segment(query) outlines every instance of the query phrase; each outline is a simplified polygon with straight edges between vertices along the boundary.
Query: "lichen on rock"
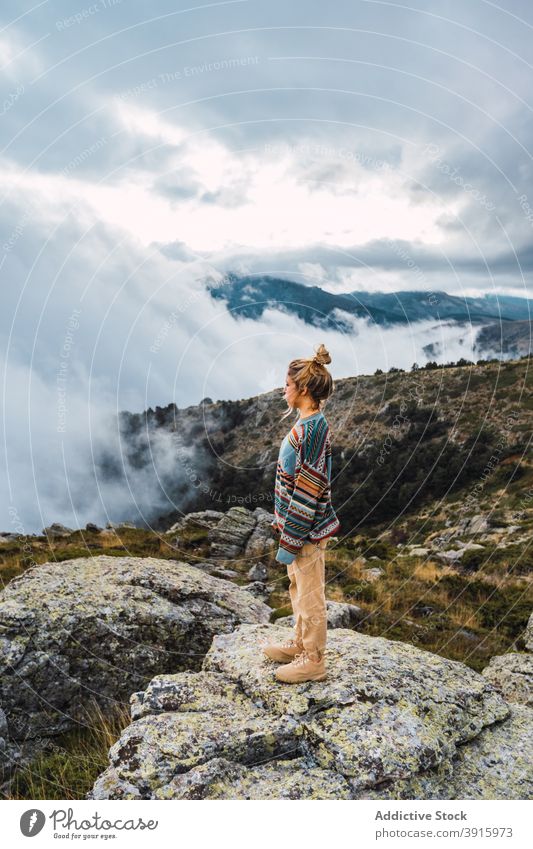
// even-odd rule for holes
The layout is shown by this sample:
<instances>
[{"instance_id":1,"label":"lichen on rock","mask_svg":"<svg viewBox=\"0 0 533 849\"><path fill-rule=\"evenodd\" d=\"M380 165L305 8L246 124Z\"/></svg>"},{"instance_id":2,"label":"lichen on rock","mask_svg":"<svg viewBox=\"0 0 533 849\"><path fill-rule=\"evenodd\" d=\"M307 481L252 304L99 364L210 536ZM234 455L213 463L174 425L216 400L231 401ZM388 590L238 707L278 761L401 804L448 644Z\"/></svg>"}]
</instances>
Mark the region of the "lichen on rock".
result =
<instances>
[{"instance_id":1,"label":"lichen on rock","mask_svg":"<svg viewBox=\"0 0 533 849\"><path fill-rule=\"evenodd\" d=\"M274 678L275 665L261 652L262 643L286 639L288 630L277 624L242 624L230 633L216 635L199 671L156 676L145 690L131 695L132 722L112 748L109 767L99 776L87 799L127 799L422 798L529 798L533 789L533 778L529 769L533 711L523 706L512 708L486 678L465 665L400 642L362 635L346 628L329 631L326 681L284 685ZM491 758L496 767L491 778L486 773Z\"/></svg>"}]
</instances>

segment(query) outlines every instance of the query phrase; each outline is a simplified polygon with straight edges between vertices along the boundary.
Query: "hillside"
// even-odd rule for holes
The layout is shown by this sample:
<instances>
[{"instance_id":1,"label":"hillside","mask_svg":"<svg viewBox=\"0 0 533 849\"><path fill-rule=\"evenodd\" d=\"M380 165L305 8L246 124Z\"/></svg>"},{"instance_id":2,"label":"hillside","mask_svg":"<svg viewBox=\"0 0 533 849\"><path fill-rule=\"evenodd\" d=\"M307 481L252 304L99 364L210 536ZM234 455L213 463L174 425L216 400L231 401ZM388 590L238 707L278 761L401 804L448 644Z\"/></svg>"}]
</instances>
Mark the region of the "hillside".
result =
<instances>
[{"instance_id":1,"label":"hillside","mask_svg":"<svg viewBox=\"0 0 533 849\"><path fill-rule=\"evenodd\" d=\"M334 502L347 537L362 527L391 522L397 525L403 516L415 513L424 505L436 500L446 503L457 493L464 497L476 483L496 451L498 456L481 491L495 508L494 494L502 489L497 502L510 503L531 478L529 448L533 407L531 363L526 359L502 364L497 362L447 368L425 368L405 373L394 369L385 374L366 375L338 380L325 409L332 433ZM144 415L121 414L124 444L136 447L133 462L150 464L150 435L162 427L172 435L178 463L170 475L172 496L181 509L153 519L157 528L164 531L184 512L205 509L226 509L234 504L267 505L272 501L274 474L280 442L296 417L280 420L286 408L280 389L244 400L210 402L180 410L172 406L150 410Z\"/></svg>"}]
</instances>

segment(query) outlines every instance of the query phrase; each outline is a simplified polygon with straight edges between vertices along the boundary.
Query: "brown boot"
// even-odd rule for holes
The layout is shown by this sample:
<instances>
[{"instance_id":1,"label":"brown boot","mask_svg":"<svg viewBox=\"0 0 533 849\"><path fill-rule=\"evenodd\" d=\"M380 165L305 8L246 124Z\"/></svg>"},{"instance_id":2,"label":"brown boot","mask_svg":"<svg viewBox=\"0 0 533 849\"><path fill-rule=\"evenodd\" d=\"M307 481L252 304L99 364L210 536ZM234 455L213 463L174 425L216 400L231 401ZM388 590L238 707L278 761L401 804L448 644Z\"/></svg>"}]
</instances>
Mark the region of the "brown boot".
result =
<instances>
[{"instance_id":1,"label":"brown boot","mask_svg":"<svg viewBox=\"0 0 533 849\"><path fill-rule=\"evenodd\" d=\"M283 663L287 663L291 661L299 654L303 651L303 645L292 639L290 639L281 644L269 644L263 647L263 651L268 658L275 661Z\"/></svg>"},{"instance_id":2,"label":"brown boot","mask_svg":"<svg viewBox=\"0 0 533 849\"><path fill-rule=\"evenodd\" d=\"M312 658L304 649L292 662L277 669L275 673L277 680L286 683L301 683L307 681L317 681L324 680L327 676L325 667L324 654L320 652L319 659Z\"/></svg>"}]
</instances>

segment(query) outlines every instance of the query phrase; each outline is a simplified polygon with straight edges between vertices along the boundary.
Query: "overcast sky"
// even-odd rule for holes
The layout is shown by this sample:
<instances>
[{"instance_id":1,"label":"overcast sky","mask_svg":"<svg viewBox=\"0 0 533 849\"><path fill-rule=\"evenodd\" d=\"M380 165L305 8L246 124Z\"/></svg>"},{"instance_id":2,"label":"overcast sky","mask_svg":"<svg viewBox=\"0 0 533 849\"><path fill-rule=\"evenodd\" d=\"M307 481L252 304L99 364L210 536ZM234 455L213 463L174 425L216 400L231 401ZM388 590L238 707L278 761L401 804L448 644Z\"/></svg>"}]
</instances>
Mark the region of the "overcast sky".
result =
<instances>
[{"instance_id":1,"label":"overcast sky","mask_svg":"<svg viewBox=\"0 0 533 849\"><path fill-rule=\"evenodd\" d=\"M220 280L226 271L283 275L330 291L424 289L463 294L506 293L531 297L533 211L532 116L533 9L526 0L386 3L379 0L233 0L216 3L115 0L46 0L37 3L3 0L0 15L1 114L0 135L0 270L3 300L0 321L6 475L0 527L9 530L8 506L15 503L31 527L64 515L65 469L84 480L74 461L106 433L108 418L116 409L143 410L147 405L194 404L202 398L244 398L282 385L288 360L309 355L321 341L331 349L334 378L397 365L407 368L436 333L432 321L412 327L406 335L355 324L353 336L327 332L314 339L306 326L269 309L259 322L236 321L204 292L205 279ZM460 354L456 332L449 328L443 360ZM82 515L87 522L96 511L97 493Z\"/></svg>"}]
</instances>

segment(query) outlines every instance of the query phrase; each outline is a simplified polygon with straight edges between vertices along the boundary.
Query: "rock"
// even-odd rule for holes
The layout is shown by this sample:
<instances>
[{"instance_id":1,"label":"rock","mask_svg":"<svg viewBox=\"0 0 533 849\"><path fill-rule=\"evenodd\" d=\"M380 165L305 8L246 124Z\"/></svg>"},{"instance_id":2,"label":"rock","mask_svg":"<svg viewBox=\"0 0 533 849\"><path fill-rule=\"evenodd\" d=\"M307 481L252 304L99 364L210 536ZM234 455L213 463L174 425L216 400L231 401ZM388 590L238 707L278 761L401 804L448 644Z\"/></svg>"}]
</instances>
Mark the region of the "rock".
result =
<instances>
[{"instance_id":1,"label":"rock","mask_svg":"<svg viewBox=\"0 0 533 849\"><path fill-rule=\"evenodd\" d=\"M212 574L217 577L231 579L231 578L240 577L240 573L238 571L226 568L216 567L212 570Z\"/></svg>"},{"instance_id":2,"label":"rock","mask_svg":"<svg viewBox=\"0 0 533 849\"><path fill-rule=\"evenodd\" d=\"M445 762L436 769L420 774L414 778L387 781L373 791L360 793L354 798L383 800L426 799L460 800L465 799L481 800L506 799L514 800L531 799L533 791L533 772L531 766L533 755L533 709L520 705L509 705L510 715L504 722L497 722L484 728L468 745L461 745L452 759Z\"/></svg>"},{"instance_id":3,"label":"rock","mask_svg":"<svg viewBox=\"0 0 533 849\"><path fill-rule=\"evenodd\" d=\"M118 522L111 522L111 521L106 524L106 529L116 529L125 528L136 529L136 525L128 521Z\"/></svg>"},{"instance_id":4,"label":"rock","mask_svg":"<svg viewBox=\"0 0 533 849\"><path fill-rule=\"evenodd\" d=\"M480 639L478 635L474 632L464 628L458 628L454 633L453 637L461 637L468 641L478 643Z\"/></svg>"},{"instance_id":5,"label":"rock","mask_svg":"<svg viewBox=\"0 0 533 849\"><path fill-rule=\"evenodd\" d=\"M267 568L265 564L261 562L257 562L249 570L247 574L249 578L253 581L260 581L264 582L267 577Z\"/></svg>"},{"instance_id":6,"label":"rock","mask_svg":"<svg viewBox=\"0 0 533 849\"><path fill-rule=\"evenodd\" d=\"M209 529L216 526L220 520L225 516L224 512L212 510L206 510L190 513L185 515L176 522L170 529L166 531L166 534L174 534L190 527L196 528L201 527L205 527Z\"/></svg>"},{"instance_id":7,"label":"rock","mask_svg":"<svg viewBox=\"0 0 533 849\"><path fill-rule=\"evenodd\" d=\"M270 608L232 583L204 574L188 564L166 559L106 556L102 555L37 565L12 580L0 595L0 679L2 683L2 705L13 741L36 737L41 733L56 734L73 726L85 713L87 702L94 697L105 709L112 701L128 698L133 691L145 686L154 674L187 669L198 669L214 635L231 630L242 622L268 622L271 612Z\"/></svg>"},{"instance_id":8,"label":"rock","mask_svg":"<svg viewBox=\"0 0 533 849\"><path fill-rule=\"evenodd\" d=\"M484 550L484 546L473 543L465 543L459 542L462 548L456 549L452 549L445 551L439 551L434 555L436 559L442 561L440 562L453 563L460 562L466 552L473 550Z\"/></svg>"},{"instance_id":9,"label":"rock","mask_svg":"<svg viewBox=\"0 0 533 849\"><path fill-rule=\"evenodd\" d=\"M267 599L272 591L264 582L256 581L249 584L241 586L241 589L245 590L251 594L255 597L263 600Z\"/></svg>"},{"instance_id":10,"label":"rock","mask_svg":"<svg viewBox=\"0 0 533 849\"><path fill-rule=\"evenodd\" d=\"M15 742L13 739L13 730L9 728L6 715L2 708L0 708L0 773L2 780L0 787L0 792L5 796L10 796L10 778L13 773L15 768L28 765L35 756L37 751L35 743L31 738L26 740ZM39 739L37 742L39 749L41 748Z\"/></svg>"},{"instance_id":11,"label":"rock","mask_svg":"<svg viewBox=\"0 0 533 849\"><path fill-rule=\"evenodd\" d=\"M59 523L54 523L47 527L43 528L43 534L49 537L55 537L59 538L68 536L75 532L75 530L67 527Z\"/></svg>"},{"instance_id":12,"label":"rock","mask_svg":"<svg viewBox=\"0 0 533 849\"><path fill-rule=\"evenodd\" d=\"M338 629L328 637L326 681L283 686L273 677L276 666L257 649L264 642L285 640L289 632L277 624L243 624L231 633L216 635L199 671L156 676L144 691L131 695L132 722L109 751L109 766L96 781L87 799L271 799L446 798L451 787L452 798L531 798L533 787L531 768L533 711L523 706L509 706L486 678L465 665L400 642Z\"/></svg>"},{"instance_id":13,"label":"rock","mask_svg":"<svg viewBox=\"0 0 533 849\"><path fill-rule=\"evenodd\" d=\"M533 707L533 655L527 652L521 653L510 653L492 657L488 665L482 670L482 674L486 677L508 702L518 703Z\"/></svg>"},{"instance_id":14,"label":"rock","mask_svg":"<svg viewBox=\"0 0 533 849\"><path fill-rule=\"evenodd\" d=\"M367 569L363 570L362 574L365 579L370 582L374 582L380 578L381 578L384 573L384 570L378 567L374 567Z\"/></svg>"},{"instance_id":15,"label":"rock","mask_svg":"<svg viewBox=\"0 0 533 849\"><path fill-rule=\"evenodd\" d=\"M327 600L326 604L327 610L327 625L328 629L343 628L354 628L366 617L370 615L357 606L347 603L341 603ZM286 617L281 617L277 620L277 624L293 628L295 624L294 614Z\"/></svg>"},{"instance_id":16,"label":"rock","mask_svg":"<svg viewBox=\"0 0 533 849\"><path fill-rule=\"evenodd\" d=\"M434 607L426 604L426 605L421 602L416 602L411 609L419 616L427 618L433 616L436 612Z\"/></svg>"},{"instance_id":17,"label":"rock","mask_svg":"<svg viewBox=\"0 0 533 849\"><path fill-rule=\"evenodd\" d=\"M456 530L457 529L453 528L447 531L443 532L442 531L439 535L433 536L430 535L426 540L426 545L430 545L433 550L439 550L443 548L449 544L451 539L456 535Z\"/></svg>"},{"instance_id":18,"label":"rock","mask_svg":"<svg viewBox=\"0 0 533 849\"><path fill-rule=\"evenodd\" d=\"M101 528L94 523L90 522L86 524L86 530L92 532L101 532L103 528Z\"/></svg>"},{"instance_id":19,"label":"rock","mask_svg":"<svg viewBox=\"0 0 533 849\"><path fill-rule=\"evenodd\" d=\"M430 553L430 549L423 547L415 547L410 550L410 556L421 557L425 557Z\"/></svg>"},{"instance_id":20,"label":"rock","mask_svg":"<svg viewBox=\"0 0 533 849\"><path fill-rule=\"evenodd\" d=\"M524 638L527 651L533 651L533 612L528 621Z\"/></svg>"},{"instance_id":21,"label":"rock","mask_svg":"<svg viewBox=\"0 0 533 849\"><path fill-rule=\"evenodd\" d=\"M208 532L208 539L210 543L210 557L215 558L232 559L241 555L256 525L256 518L252 512L243 506L237 506L229 509L215 527L211 528Z\"/></svg>"},{"instance_id":22,"label":"rock","mask_svg":"<svg viewBox=\"0 0 533 849\"><path fill-rule=\"evenodd\" d=\"M208 561L197 562L193 561L190 565L193 567L201 570L216 577L232 579L230 578L240 577L240 573L235 570L225 568L216 562Z\"/></svg>"},{"instance_id":23,"label":"rock","mask_svg":"<svg viewBox=\"0 0 533 849\"><path fill-rule=\"evenodd\" d=\"M485 517L480 515L475 516L465 520L464 530L463 532L470 535L483 533L487 532L489 525L488 521Z\"/></svg>"},{"instance_id":24,"label":"rock","mask_svg":"<svg viewBox=\"0 0 533 849\"><path fill-rule=\"evenodd\" d=\"M460 561L464 553L464 549L455 550L441 551L435 553L435 559L445 563L454 563Z\"/></svg>"},{"instance_id":25,"label":"rock","mask_svg":"<svg viewBox=\"0 0 533 849\"><path fill-rule=\"evenodd\" d=\"M244 551L244 557L252 559L259 559L268 555L275 549L277 550L278 544L277 540L273 537L271 524L275 516L262 508L258 507L253 512L256 522L254 529L246 544Z\"/></svg>"}]
</instances>

